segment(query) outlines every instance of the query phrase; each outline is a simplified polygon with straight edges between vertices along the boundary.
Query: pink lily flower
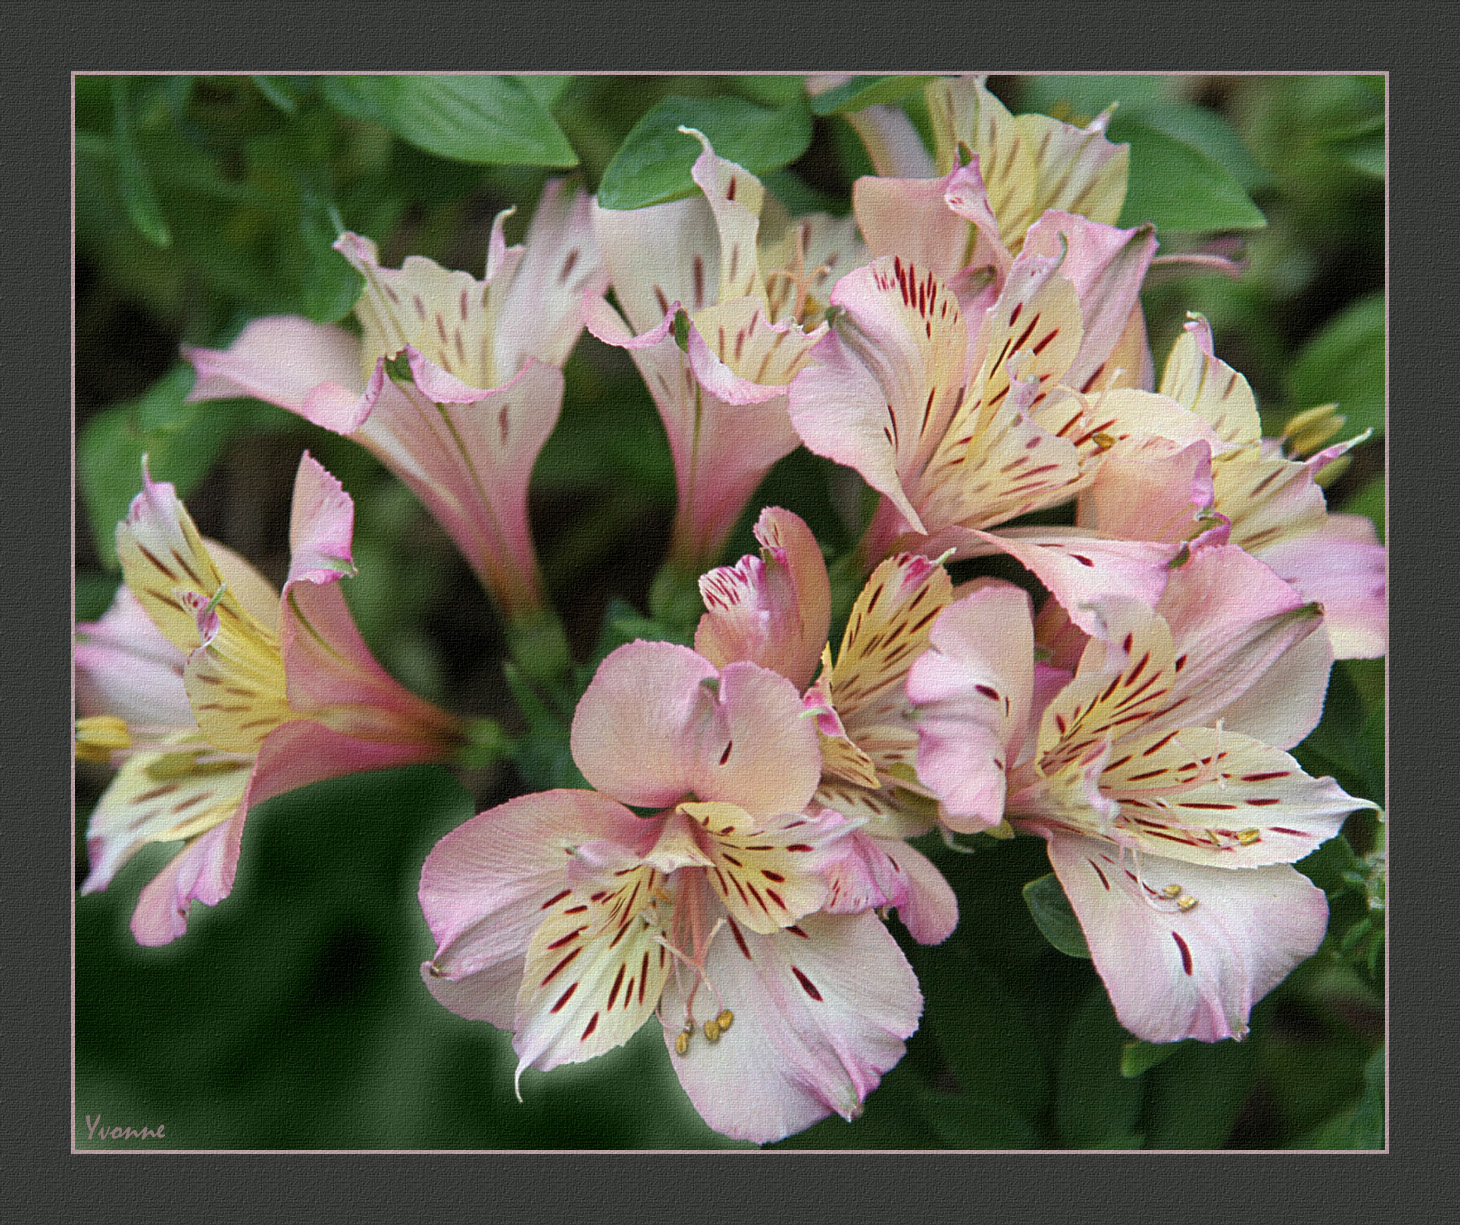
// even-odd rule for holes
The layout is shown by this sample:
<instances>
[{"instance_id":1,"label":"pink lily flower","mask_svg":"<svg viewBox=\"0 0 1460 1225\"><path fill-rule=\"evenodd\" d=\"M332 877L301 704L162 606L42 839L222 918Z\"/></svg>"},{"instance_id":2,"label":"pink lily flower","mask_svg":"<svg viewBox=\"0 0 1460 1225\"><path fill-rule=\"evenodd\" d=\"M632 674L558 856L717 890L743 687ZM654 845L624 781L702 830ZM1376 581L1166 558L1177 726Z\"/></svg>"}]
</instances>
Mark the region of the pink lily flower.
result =
<instances>
[{"instance_id":1,"label":"pink lily flower","mask_svg":"<svg viewBox=\"0 0 1460 1225\"><path fill-rule=\"evenodd\" d=\"M366 287L356 309L364 335L294 317L269 317L251 322L227 350L183 349L200 375L189 399L202 400L248 395L280 406L337 433L356 438L414 491L455 541L496 603L512 621L533 619L546 605L528 518L527 497L531 469L559 416L563 392L562 368L583 326L583 299L605 292L606 279L591 231L588 198L556 181L547 184L523 246L507 247L502 229L511 209L495 218L485 276L481 281L413 255L398 270L380 267L375 243L352 233L343 234L335 246L365 277ZM403 354L411 378L386 363Z\"/></svg>"},{"instance_id":2,"label":"pink lily flower","mask_svg":"<svg viewBox=\"0 0 1460 1225\"><path fill-rule=\"evenodd\" d=\"M1347 813L1375 804L1346 795L1331 778L1312 779L1285 753L1318 722L1331 658L1318 610L1262 564L1231 545L1193 552L1154 610L1134 601L1107 605L1108 639L1090 638L1068 683L1040 686L1035 674L1033 629L1027 595L1007 584L990 581L949 607L933 628L932 649L913 666L907 690L919 713L919 775L942 799L946 820L955 829L988 829L1005 818L1015 830L1045 837L1053 867L1072 905L1122 1025L1148 1042L1243 1037L1252 1005L1318 948L1327 923L1326 897L1291 865L1338 832Z\"/></svg>"},{"instance_id":3,"label":"pink lily flower","mask_svg":"<svg viewBox=\"0 0 1460 1225\"><path fill-rule=\"evenodd\" d=\"M336 581L354 572L350 551L354 506L338 482L306 453L296 480L291 531L292 562L281 596L243 560L219 544L203 541L172 485L148 478L116 535L126 583L101 621L79 627L76 654L79 758L120 759L120 771L92 815L87 837L91 870L81 892L104 890L122 865L148 842L185 842L181 852L143 890L130 926L139 944L160 946L184 934L191 901L214 905L231 892L245 819L250 807L293 788L352 772L447 760L462 743L458 720L400 687L376 662L353 624Z\"/></svg>"},{"instance_id":4,"label":"pink lily flower","mask_svg":"<svg viewBox=\"0 0 1460 1225\"><path fill-rule=\"evenodd\" d=\"M862 823L841 845L845 853L830 874L829 912L854 912L871 907L896 909L911 934L921 943L941 943L957 924L957 900L935 865L903 839L926 832L934 825L934 799L914 774L918 739L904 691L908 669L926 647L933 618L953 597L944 568L920 556L902 555L881 564L855 602L835 664L826 640L830 617L830 584L818 544L801 518L780 508L766 508L754 528L763 552L703 575L699 585L707 609L696 632L695 648L719 667L743 659L780 672L802 692L806 711L815 716L822 763L814 803Z\"/></svg>"},{"instance_id":5,"label":"pink lily flower","mask_svg":"<svg viewBox=\"0 0 1460 1225\"><path fill-rule=\"evenodd\" d=\"M978 157L991 211L997 219L1002 244L1017 255L1030 228L1050 210L1076 214L1112 227L1122 212L1129 174L1129 145L1111 143L1104 135L1111 115L1108 111L1084 129L1044 115L1028 114L1015 117L985 86L982 75L930 81L926 91L937 173L946 174L959 163L961 148Z\"/></svg>"},{"instance_id":6,"label":"pink lily flower","mask_svg":"<svg viewBox=\"0 0 1460 1225\"><path fill-rule=\"evenodd\" d=\"M716 667L684 646L638 641L608 655L580 702L570 735L574 759L596 791L554 790L515 799L472 819L438 843L423 868L420 899L439 949L422 973L433 994L452 1011L514 1031L519 1072L585 1060L620 1045L656 1013L682 1085L707 1123L725 1134L762 1143L781 1138L835 1111L850 1119L902 1052L922 1007L915 979L895 943L873 913L824 914L827 886L821 870L830 848L850 827L839 815L807 813L820 771L815 733L789 680L749 662ZM656 810L638 817L626 805Z\"/></svg>"},{"instance_id":7,"label":"pink lily flower","mask_svg":"<svg viewBox=\"0 0 1460 1225\"><path fill-rule=\"evenodd\" d=\"M1060 258L1023 254L1014 262L1003 290L971 340L955 295L936 276L887 255L841 279L831 298L844 312L790 387L790 419L810 450L855 469L885 497L860 547L868 562L902 549L937 556L952 547L960 557L1005 551L1033 572L1088 633L1099 631L1098 605L1106 598L1132 598L1155 604L1178 546L1161 541L1105 539L1089 529L1031 528L991 530L1023 514L1071 500L1091 479L1106 448L1129 435L1211 436L1207 423L1167 398L1131 389L1101 394L1102 417L1091 423L1083 396L1057 387L1080 351L1084 333L1075 285L1060 273Z\"/></svg>"},{"instance_id":8,"label":"pink lily flower","mask_svg":"<svg viewBox=\"0 0 1460 1225\"><path fill-rule=\"evenodd\" d=\"M826 290L839 272L853 267L865 254L851 221L818 216L789 221L756 177L737 164L716 156L702 133L683 128L704 146L691 172L703 196L635 210L594 209L594 226L623 315L601 300L587 303L585 321L596 338L630 352L654 399L669 438L680 501L670 549L670 562L687 575L697 574L714 561L737 517L768 470L799 443L786 414L786 389L825 330ZM675 334L681 308L689 325Z\"/></svg>"},{"instance_id":9,"label":"pink lily flower","mask_svg":"<svg viewBox=\"0 0 1460 1225\"><path fill-rule=\"evenodd\" d=\"M1113 539L1191 539L1191 547L1231 542L1263 561L1304 596L1323 604L1325 628L1337 658L1373 658L1387 650L1386 552L1371 521L1364 516L1330 513L1316 476L1361 439L1326 447L1304 462L1286 457L1278 440L1263 439L1256 402L1244 377L1215 357L1207 320L1194 315L1174 346L1163 373L1159 391L1210 424L1213 436L1203 444L1152 439L1128 441L1110 452L1082 502L1077 522ZM1154 522L1167 524L1168 536L1152 536Z\"/></svg>"}]
</instances>

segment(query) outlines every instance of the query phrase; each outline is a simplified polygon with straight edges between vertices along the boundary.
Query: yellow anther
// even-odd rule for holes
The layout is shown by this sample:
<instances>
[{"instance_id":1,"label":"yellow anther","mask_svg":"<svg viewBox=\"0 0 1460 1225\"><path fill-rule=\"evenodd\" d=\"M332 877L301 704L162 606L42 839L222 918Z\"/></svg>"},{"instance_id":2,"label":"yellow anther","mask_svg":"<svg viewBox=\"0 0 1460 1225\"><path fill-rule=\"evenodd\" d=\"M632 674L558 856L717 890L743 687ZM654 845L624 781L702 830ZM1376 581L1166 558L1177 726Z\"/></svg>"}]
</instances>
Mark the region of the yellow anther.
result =
<instances>
[{"instance_id":1,"label":"yellow anther","mask_svg":"<svg viewBox=\"0 0 1460 1225\"><path fill-rule=\"evenodd\" d=\"M1168 898L1178 898L1183 892L1183 886L1179 884L1171 884L1164 887L1162 891L1163 895Z\"/></svg>"},{"instance_id":2,"label":"yellow anther","mask_svg":"<svg viewBox=\"0 0 1460 1225\"><path fill-rule=\"evenodd\" d=\"M1261 831L1256 828L1248 828L1237 832L1236 836L1239 843L1243 846L1249 846L1261 841Z\"/></svg>"},{"instance_id":3,"label":"yellow anther","mask_svg":"<svg viewBox=\"0 0 1460 1225\"><path fill-rule=\"evenodd\" d=\"M107 762L112 751L123 750L131 747L131 740L125 721L117 716L103 715L86 717L78 720L75 727L75 752L78 760L97 762Z\"/></svg>"},{"instance_id":4,"label":"yellow anther","mask_svg":"<svg viewBox=\"0 0 1460 1225\"><path fill-rule=\"evenodd\" d=\"M675 1049L677 1054L681 1056L685 1056L689 1048L689 1042L690 1038L689 1031L682 1031L676 1036L675 1043Z\"/></svg>"},{"instance_id":5,"label":"yellow anther","mask_svg":"<svg viewBox=\"0 0 1460 1225\"><path fill-rule=\"evenodd\" d=\"M1194 896L1186 895L1178 898L1176 902L1177 909L1182 912L1189 912L1197 906L1198 901Z\"/></svg>"},{"instance_id":6,"label":"yellow anther","mask_svg":"<svg viewBox=\"0 0 1460 1225\"><path fill-rule=\"evenodd\" d=\"M717 1020L712 1019L705 1022L703 1028L706 1039L712 1044L717 1042L721 1035L721 1029Z\"/></svg>"},{"instance_id":7,"label":"yellow anther","mask_svg":"<svg viewBox=\"0 0 1460 1225\"><path fill-rule=\"evenodd\" d=\"M1106 451L1110 449L1115 445L1116 439L1108 433L1101 431L1092 435L1091 439L1101 451Z\"/></svg>"},{"instance_id":8,"label":"yellow anther","mask_svg":"<svg viewBox=\"0 0 1460 1225\"><path fill-rule=\"evenodd\" d=\"M731 1010L726 1009L721 1011L717 1018L715 1019L721 1033L728 1031L732 1024L735 1016Z\"/></svg>"}]
</instances>

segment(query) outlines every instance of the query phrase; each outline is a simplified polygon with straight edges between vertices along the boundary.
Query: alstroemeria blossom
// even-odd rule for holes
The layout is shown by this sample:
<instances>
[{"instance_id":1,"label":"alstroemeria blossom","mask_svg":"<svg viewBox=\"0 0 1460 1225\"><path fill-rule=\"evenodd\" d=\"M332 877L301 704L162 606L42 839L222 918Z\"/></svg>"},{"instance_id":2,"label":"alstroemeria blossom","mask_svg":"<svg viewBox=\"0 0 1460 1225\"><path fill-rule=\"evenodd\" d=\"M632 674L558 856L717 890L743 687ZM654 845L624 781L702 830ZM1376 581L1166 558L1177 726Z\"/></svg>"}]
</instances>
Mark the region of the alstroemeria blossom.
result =
<instances>
[{"instance_id":1,"label":"alstroemeria blossom","mask_svg":"<svg viewBox=\"0 0 1460 1225\"><path fill-rule=\"evenodd\" d=\"M144 477L144 487L116 532L125 581L110 611L97 623L79 626L75 658L82 748L98 729L117 733L108 743L122 767L92 814L87 839L92 868L81 892L103 890L126 861L146 843L184 841L183 849L142 892L131 926L140 944L164 944L184 933L190 901L214 905L231 891L246 814L253 805L290 789L352 772L444 760L460 746L460 726L453 717L410 694L378 665L354 627L336 581L354 572L350 554L354 506L337 481L306 453L296 480L290 536L293 561L281 596L243 560L218 544L203 541L171 485Z\"/></svg>"},{"instance_id":2,"label":"alstroemeria blossom","mask_svg":"<svg viewBox=\"0 0 1460 1225\"><path fill-rule=\"evenodd\" d=\"M803 691L807 712L815 717L823 764L814 802L864 824L842 844L843 853L831 874L830 912L856 911L870 906L895 908L911 934L922 943L941 943L956 925L956 898L934 865L901 839L926 832L933 825L933 800L914 774L917 739L905 693L906 673L927 645L930 624L952 597L950 581L942 567L920 556L902 555L881 563L857 598L834 663L826 640L830 610L828 575L817 543L802 519L778 507L763 510L755 530L764 550L702 576L699 586L707 609L696 632L696 649L720 666L743 659L777 670Z\"/></svg>"},{"instance_id":3,"label":"alstroemeria blossom","mask_svg":"<svg viewBox=\"0 0 1460 1225\"><path fill-rule=\"evenodd\" d=\"M423 869L420 899L439 949L422 973L435 997L454 1011L513 1031L519 1071L581 1061L618 1046L657 1013L681 1083L703 1117L717 1131L762 1143L779 1139L835 1111L850 1119L901 1053L921 1011L921 997L906 961L874 913L826 914L825 862L852 827L839 814L807 812L821 771L815 732L790 681L751 662L716 666L686 647L637 641L605 658L579 704L570 736L574 760L596 791L552 791L516 798L471 820L436 844ZM627 805L656 810L637 817Z\"/></svg>"},{"instance_id":4,"label":"alstroemeria blossom","mask_svg":"<svg viewBox=\"0 0 1460 1225\"><path fill-rule=\"evenodd\" d=\"M711 563L760 479L799 442L786 414L786 388L825 329L826 288L866 254L851 222L822 216L785 220L754 174L715 154L702 133L684 129L704 146L691 171L702 196L634 210L594 209L594 226L623 316L601 300L587 304L587 327L602 341L629 350L654 400L667 431L676 474L679 504L670 557L689 574ZM774 213L774 234L763 234L763 213ZM676 336L676 320L682 308L689 325Z\"/></svg>"},{"instance_id":5,"label":"alstroemeria blossom","mask_svg":"<svg viewBox=\"0 0 1460 1225\"><path fill-rule=\"evenodd\" d=\"M251 322L227 350L184 348L200 377L189 398L199 400L248 395L279 405L337 433L357 438L414 491L454 540L507 616L528 619L544 606L542 583L528 522L527 495L532 466L558 419L563 393L562 367L583 327L583 299L604 292L606 277L592 235L587 196L556 181L546 186L523 245L507 247L502 229L510 209L494 221L483 281L412 255L400 269L383 268L371 240L346 232L335 245L366 279L356 311L364 336L295 317L268 317ZM411 377L388 374L386 362L403 355Z\"/></svg>"},{"instance_id":6,"label":"alstroemeria blossom","mask_svg":"<svg viewBox=\"0 0 1460 1225\"><path fill-rule=\"evenodd\" d=\"M1286 457L1278 440L1264 439L1255 400L1245 378L1215 356L1207 320L1194 315L1173 347L1163 374L1159 391L1208 423L1213 433L1208 443L1154 438L1128 441L1109 455L1082 501L1078 522L1105 537L1152 540L1154 520L1169 524L1193 545L1232 543L1261 559L1302 594L1323 604L1325 629L1339 658L1376 657L1387 649L1385 552L1371 520L1359 515L1330 513L1316 475L1358 441L1326 447L1304 462Z\"/></svg>"},{"instance_id":7,"label":"alstroemeria blossom","mask_svg":"<svg viewBox=\"0 0 1460 1225\"><path fill-rule=\"evenodd\" d=\"M842 279L831 298L844 312L790 387L790 419L812 451L854 468L885 497L861 546L868 562L902 549L936 556L953 547L963 557L1003 550L1031 570L1087 631L1099 631L1098 603L1107 598L1135 598L1151 604L1160 596L1176 546L1158 541L1108 540L1080 528L993 529L1029 512L1071 500L1088 483L1105 448L1131 433L1211 434L1206 423L1167 398L1132 390L1110 391L1100 401L1110 412L1099 428L1077 430L1086 410L1077 392L1055 391L1081 348L1083 330L1076 288L1061 272L1061 257L1024 254L1013 264L1002 292L971 339L955 295L934 275L886 255ZM1041 423L1060 405L1058 429ZM1063 416L1063 405L1075 399L1074 422Z\"/></svg>"},{"instance_id":8,"label":"alstroemeria blossom","mask_svg":"<svg viewBox=\"0 0 1460 1225\"><path fill-rule=\"evenodd\" d=\"M920 715L919 774L940 797L955 828L988 828L1000 820L1047 839L1052 865L1084 929L1091 953L1124 1027L1149 1042L1242 1037L1252 1005L1317 948L1326 929L1327 899L1291 865L1338 832L1347 813L1374 804L1346 795L1331 778L1311 779L1283 749L1297 743L1318 720L1330 661L1317 610L1262 564L1230 545L1194 552L1154 610L1136 602L1112 603L1106 609L1109 639L1090 638L1071 680L1054 692L1036 687L1027 596L1006 584L990 583L951 605L933 628L932 650L913 666L907 689Z\"/></svg>"}]
</instances>

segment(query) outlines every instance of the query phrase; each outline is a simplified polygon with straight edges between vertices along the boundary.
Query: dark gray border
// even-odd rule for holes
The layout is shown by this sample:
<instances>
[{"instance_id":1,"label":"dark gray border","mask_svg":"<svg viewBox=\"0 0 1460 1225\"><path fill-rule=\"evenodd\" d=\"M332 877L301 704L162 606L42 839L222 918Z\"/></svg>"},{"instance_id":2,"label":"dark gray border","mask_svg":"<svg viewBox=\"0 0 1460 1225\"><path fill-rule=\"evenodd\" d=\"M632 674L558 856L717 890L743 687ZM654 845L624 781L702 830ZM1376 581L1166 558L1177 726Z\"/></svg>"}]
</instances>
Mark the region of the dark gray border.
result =
<instances>
[{"instance_id":1,"label":"dark gray border","mask_svg":"<svg viewBox=\"0 0 1460 1225\"><path fill-rule=\"evenodd\" d=\"M335 4L56 6L8 23L9 62L0 82L4 151L5 418L6 537L3 807L7 847L0 856L0 926L6 950L4 1101L7 1220L173 1220L330 1217L367 1203L385 1220L456 1215L544 1219L657 1210L684 1220L717 1219L722 1208L763 1218L1099 1220L1103 1214L1172 1216L1183 1221L1361 1218L1429 1222L1456 1201L1452 1168L1456 943L1447 925L1455 805L1443 802L1436 768L1457 758L1453 720L1440 719L1456 669L1436 632L1454 571L1442 535L1453 513L1456 363L1453 336L1455 155L1452 78L1439 70L1457 43L1455 18L1435 4L1285 3L976 5L930 2L919 6L641 3L621 8L543 3L381 5ZM69 74L73 69L411 68L621 68L1049 69L1392 70L1393 192L1392 462L1399 474L1390 509L1395 582L1392 807L1402 820L1393 844L1400 878L1393 996L1393 1144L1391 1156L1240 1155L982 1156L324 1156L100 1158L70 1156L68 734L67 671L69 404Z\"/></svg>"}]
</instances>

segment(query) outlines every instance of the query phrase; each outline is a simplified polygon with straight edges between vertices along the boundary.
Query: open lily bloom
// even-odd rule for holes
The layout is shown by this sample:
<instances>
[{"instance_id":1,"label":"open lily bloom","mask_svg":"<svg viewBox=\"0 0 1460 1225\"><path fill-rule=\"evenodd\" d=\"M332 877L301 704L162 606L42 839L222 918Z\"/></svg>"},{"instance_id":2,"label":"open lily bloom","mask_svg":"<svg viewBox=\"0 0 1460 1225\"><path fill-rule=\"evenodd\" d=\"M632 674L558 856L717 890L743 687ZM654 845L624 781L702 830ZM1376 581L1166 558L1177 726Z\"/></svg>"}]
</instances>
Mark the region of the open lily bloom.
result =
<instances>
[{"instance_id":1,"label":"open lily bloom","mask_svg":"<svg viewBox=\"0 0 1460 1225\"><path fill-rule=\"evenodd\" d=\"M1061 272L1060 257L1024 254L1016 261L998 299L971 340L956 297L935 275L886 255L842 279L831 298L844 311L790 387L791 419L810 450L856 469L885 498L860 546L867 563L902 549L937 556L952 547L961 557L1006 551L1034 573L1088 633L1099 630L1098 604L1105 598L1135 598L1152 605L1159 597L1178 546L1158 541L1105 539L1085 528L992 529L1026 513L1071 500L1088 483L1106 447L1133 433L1210 435L1206 423L1168 398L1128 389L1103 393L1100 428L1076 429L1087 415L1076 392L1054 392L1080 350L1083 332L1076 288ZM1062 410L1072 397L1077 403L1073 415Z\"/></svg>"},{"instance_id":2,"label":"open lily bloom","mask_svg":"<svg viewBox=\"0 0 1460 1225\"><path fill-rule=\"evenodd\" d=\"M1325 628L1338 658L1378 657L1387 651L1386 555L1372 522L1365 516L1329 513L1317 474L1362 439L1323 448L1306 461L1287 458L1277 440L1263 439L1255 400L1245 378L1215 356L1207 320L1194 315L1173 348L1164 370L1159 391L1207 422L1213 432L1205 451L1191 438L1179 442L1131 439L1109 455L1081 504L1078 522L1110 538L1153 539L1153 521L1182 522L1178 533L1196 546L1230 542L1259 558L1306 597L1323 604ZM1194 513L1175 515L1175 506L1184 500ZM1159 504L1169 504L1170 513L1155 513Z\"/></svg>"},{"instance_id":3,"label":"open lily bloom","mask_svg":"<svg viewBox=\"0 0 1460 1225\"><path fill-rule=\"evenodd\" d=\"M227 350L184 349L199 375L191 400L248 395L279 405L337 433L355 437L408 485L446 529L509 619L529 618L544 606L542 583L528 522L527 495L532 466L558 419L563 393L562 367L581 331L584 295L601 294L607 284L591 231L587 196L552 181L545 189L523 245L508 248L504 239L505 212L493 224L485 279L446 270L426 258L410 256L399 270L380 267L374 242L347 232L335 245L365 277L365 290L356 308L363 336L296 317L268 317L249 324ZM403 355L411 377L386 363Z\"/></svg>"},{"instance_id":4,"label":"open lily bloom","mask_svg":"<svg viewBox=\"0 0 1460 1225\"><path fill-rule=\"evenodd\" d=\"M593 208L595 229L623 316L600 300L587 304L587 326L599 340L629 350L656 404L667 431L675 469L679 502L670 560L689 575L714 562L726 536L762 477L799 442L786 414L786 388L825 329L826 293L835 277L859 263L865 253L850 221L817 216L788 221L769 200L759 180L736 163L717 157L702 134L686 128L704 147L691 172L702 196L630 211ZM762 233L763 212L772 214L774 234ZM676 317L683 308L689 325L676 335Z\"/></svg>"},{"instance_id":5,"label":"open lily bloom","mask_svg":"<svg viewBox=\"0 0 1460 1225\"><path fill-rule=\"evenodd\" d=\"M907 689L920 714L919 774L940 796L954 828L987 829L1005 817L1016 830L1041 835L1123 1026L1151 1042L1243 1037L1252 1005L1319 947L1327 922L1326 897L1291 865L1338 832L1347 813L1374 805L1347 795L1330 778L1312 779L1283 749L1297 743L1319 719L1330 658L1318 611L1261 563L1230 545L1193 552L1154 611L1136 602L1107 606L1110 639L1089 639L1072 680L1051 695L1035 685L1033 629L1024 592L992 581L950 607L933 627L932 648L912 669Z\"/></svg>"},{"instance_id":6,"label":"open lily bloom","mask_svg":"<svg viewBox=\"0 0 1460 1225\"><path fill-rule=\"evenodd\" d=\"M818 545L804 522L787 510L767 508L755 528L763 553L705 574L699 582L707 610L696 631L696 650L719 666L744 659L778 671L803 691L806 710L815 716L823 764L814 802L862 823L843 843L844 853L832 874L828 910L857 910L870 906L895 908L912 935L922 943L941 943L956 925L956 898L933 863L901 839L928 831L934 822L934 801L915 776L917 733L909 717L904 680L914 660L926 649L932 621L953 596L944 568L920 556L903 555L880 564L855 603L834 664L826 641L830 608L829 581ZM820 662L820 676L808 685Z\"/></svg>"},{"instance_id":7,"label":"open lily bloom","mask_svg":"<svg viewBox=\"0 0 1460 1225\"><path fill-rule=\"evenodd\" d=\"M131 930L142 945L165 944L183 934L191 901L214 905L231 891L246 813L256 803L306 784L354 772L449 759L462 742L456 719L409 693L379 666L356 631L336 582L354 571L350 556L354 506L337 481L306 453L296 480L291 528L292 561L282 597L243 560L218 544L203 541L171 485L148 478L116 534L125 580L110 611L97 623L79 627L75 657L79 706L78 756L120 759L121 769L93 812L87 837L91 868L82 893L104 889L125 862L148 842L185 842L181 851L142 892Z\"/></svg>"},{"instance_id":8,"label":"open lily bloom","mask_svg":"<svg viewBox=\"0 0 1460 1225\"><path fill-rule=\"evenodd\" d=\"M1124 229L1052 206L1006 241L980 170L981 162L976 154L968 165L956 165L942 177L923 179L864 177L855 183L853 197L856 218L873 256L895 255L936 277L955 293L971 329L978 330L983 312L998 299L1019 253L1063 258L1060 271L1075 287L1082 314L1081 343L1062 380L1078 390L1150 386L1154 377L1138 294L1158 244L1150 225ZM1005 212L1015 207L1003 199Z\"/></svg>"},{"instance_id":9,"label":"open lily bloom","mask_svg":"<svg viewBox=\"0 0 1460 1225\"><path fill-rule=\"evenodd\" d=\"M556 790L520 797L476 817L437 843L423 868L420 899L439 949L422 973L435 997L455 1012L514 1031L519 1072L588 1059L622 1044L656 1013L682 1085L706 1122L725 1134L758 1142L777 1140L834 1112L853 1118L916 1026L922 1003L911 969L874 913L825 914L828 886L822 869L850 824L835 813L807 813L821 768L815 733L789 680L749 662L716 666L686 647L637 641L605 658L579 705L572 727L573 758L596 791ZM655 810L638 817L626 805Z\"/></svg>"}]
</instances>

